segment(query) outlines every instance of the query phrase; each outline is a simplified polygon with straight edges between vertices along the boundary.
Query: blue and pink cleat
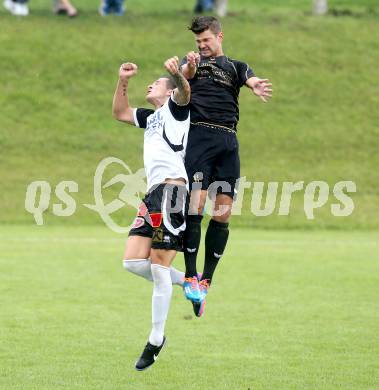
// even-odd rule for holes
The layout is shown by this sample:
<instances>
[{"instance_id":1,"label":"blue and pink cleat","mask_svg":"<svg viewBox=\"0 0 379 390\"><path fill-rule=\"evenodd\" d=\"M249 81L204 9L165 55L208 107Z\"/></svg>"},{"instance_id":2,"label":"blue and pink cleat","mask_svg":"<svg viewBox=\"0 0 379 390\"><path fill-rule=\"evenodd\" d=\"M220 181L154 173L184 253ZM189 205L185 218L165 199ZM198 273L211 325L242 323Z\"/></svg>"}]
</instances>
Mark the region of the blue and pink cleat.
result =
<instances>
[{"instance_id":1,"label":"blue and pink cleat","mask_svg":"<svg viewBox=\"0 0 379 390\"><path fill-rule=\"evenodd\" d=\"M204 312L206 301L206 296L208 292L209 286L209 282L207 279L201 280L202 274L198 272L197 276L186 278L184 280L183 287L184 293L186 298L192 302L194 312L197 317L201 317Z\"/></svg>"},{"instance_id":2,"label":"blue and pink cleat","mask_svg":"<svg viewBox=\"0 0 379 390\"><path fill-rule=\"evenodd\" d=\"M185 278L184 280L183 287L184 293L186 298L194 303L200 303L201 299L201 297L198 279L196 276L192 276L194 277Z\"/></svg>"},{"instance_id":3,"label":"blue and pink cleat","mask_svg":"<svg viewBox=\"0 0 379 390\"><path fill-rule=\"evenodd\" d=\"M206 301L206 296L208 292L209 287L209 283L208 280L204 279L199 282L199 288L201 296L201 298L200 302L192 302L194 312L197 317L201 317L203 315L205 307Z\"/></svg>"}]
</instances>

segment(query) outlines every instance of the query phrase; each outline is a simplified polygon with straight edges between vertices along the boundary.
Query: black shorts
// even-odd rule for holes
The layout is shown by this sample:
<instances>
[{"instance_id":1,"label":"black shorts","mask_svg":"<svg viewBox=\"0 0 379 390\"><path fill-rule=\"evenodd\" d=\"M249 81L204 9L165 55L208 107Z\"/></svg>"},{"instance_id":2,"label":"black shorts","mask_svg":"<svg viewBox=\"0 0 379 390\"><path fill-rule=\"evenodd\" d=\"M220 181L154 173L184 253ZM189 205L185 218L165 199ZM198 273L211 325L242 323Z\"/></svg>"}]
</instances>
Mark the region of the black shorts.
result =
<instances>
[{"instance_id":1,"label":"black shorts","mask_svg":"<svg viewBox=\"0 0 379 390\"><path fill-rule=\"evenodd\" d=\"M183 234L186 227L185 218L188 202L188 193L185 185L178 185L163 183L152 188L145 196L140 206L136 217L128 236L140 236L152 238L152 249L161 249L183 251Z\"/></svg>"},{"instance_id":2,"label":"black shorts","mask_svg":"<svg viewBox=\"0 0 379 390\"><path fill-rule=\"evenodd\" d=\"M221 127L211 126L196 124L191 124L188 139L186 151L185 165L189 180L190 190L198 188L214 193L214 192L228 195L233 198L235 193L236 183L240 176L239 146L236 132L227 130Z\"/></svg>"}]
</instances>

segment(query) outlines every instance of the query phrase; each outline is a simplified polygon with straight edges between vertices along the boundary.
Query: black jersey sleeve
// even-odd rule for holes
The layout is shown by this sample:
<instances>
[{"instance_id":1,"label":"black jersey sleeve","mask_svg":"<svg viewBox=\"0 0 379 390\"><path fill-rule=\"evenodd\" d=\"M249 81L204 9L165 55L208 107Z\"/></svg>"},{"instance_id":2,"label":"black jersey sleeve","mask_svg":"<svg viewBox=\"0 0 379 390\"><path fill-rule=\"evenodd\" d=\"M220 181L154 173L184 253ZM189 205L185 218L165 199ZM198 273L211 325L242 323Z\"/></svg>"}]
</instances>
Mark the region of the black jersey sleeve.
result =
<instances>
[{"instance_id":1,"label":"black jersey sleeve","mask_svg":"<svg viewBox=\"0 0 379 390\"><path fill-rule=\"evenodd\" d=\"M249 65L243 62L237 61L233 61L237 71L239 83L240 88L241 87L245 84L247 80L255 75L252 69Z\"/></svg>"},{"instance_id":2,"label":"black jersey sleeve","mask_svg":"<svg viewBox=\"0 0 379 390\"><path fill-rule=\"evenodd\" d=\"M185 105L179 105L175 102L173 98L173 93L172 95L169 99L168 104L170 111L174 118L178 121L183 121L187 119L189 114L189 104Z\"/></svg>"},{"instance_id":3,"label":"black jersey sleeve","mask_svg":"<svg viewBox=\"0 0 379 390\"><path fill-rule=\"evenodd\" d=\"M150 115L154 113L154 110L150 109L141 108L137 108L134 112L134 115L135 125L140 128L146 128L147 123L147 119Z\"/></svg>"}]
</instances>

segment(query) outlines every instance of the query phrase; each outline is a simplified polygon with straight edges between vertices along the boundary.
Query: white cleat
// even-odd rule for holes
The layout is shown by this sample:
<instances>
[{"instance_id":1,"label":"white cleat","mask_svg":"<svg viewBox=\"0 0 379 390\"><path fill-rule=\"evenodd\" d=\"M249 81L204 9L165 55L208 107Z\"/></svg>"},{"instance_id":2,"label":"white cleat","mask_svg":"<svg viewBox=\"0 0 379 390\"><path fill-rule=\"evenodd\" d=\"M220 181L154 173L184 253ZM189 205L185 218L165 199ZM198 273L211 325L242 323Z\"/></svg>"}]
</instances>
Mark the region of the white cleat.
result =
<instances>
[{"instance_id":1,"label":"white cleat","mask_svg":"<svg viewBox=\"0 0 379 390\"><path fill-rule=\"evenodd\" d=\"M5 9L12 13L13 14L14 5L15 3L11 0L4 0L4 3L3 4Z\"/></svg>"},{"instance_id":2,"label":"white cleat","mask_svg":"<svg viewBox=\"0 0 379 390\"><path fill-rule=\"evenodd\" d=\"M14 1L12 11L10 11L13 15L18 16L27 16L29 13L29 9L27 4L15 3Z\"/></svg>"}]
</instances>

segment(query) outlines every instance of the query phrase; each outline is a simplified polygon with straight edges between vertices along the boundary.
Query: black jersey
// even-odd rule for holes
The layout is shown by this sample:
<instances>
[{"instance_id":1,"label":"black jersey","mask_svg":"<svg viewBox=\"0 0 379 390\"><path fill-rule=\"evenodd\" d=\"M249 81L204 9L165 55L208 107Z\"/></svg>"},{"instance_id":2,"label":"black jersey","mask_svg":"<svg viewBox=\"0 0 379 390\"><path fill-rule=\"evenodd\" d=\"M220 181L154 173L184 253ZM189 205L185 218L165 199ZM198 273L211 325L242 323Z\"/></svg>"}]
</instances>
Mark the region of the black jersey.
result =
<instances>
[{"instance_id":1,"label":"black jersey","mask_svg":"<svg viewBox=\"0 0 379 390\"><path fill-rule=\"evenodd\" d=\"M248 78L254 76L253 70L245 63L231 59L226 56L220 56L216 57L201 57L196 73L193 79L189 80L191 87L191 101L190 105L191 115L191 122L205 122L230 127L236 129L239 118L239 109L238 100L240 89L246 82ZM182 64L186 64L186 59L183 59Z\"/></svg>"}]
</instances>

